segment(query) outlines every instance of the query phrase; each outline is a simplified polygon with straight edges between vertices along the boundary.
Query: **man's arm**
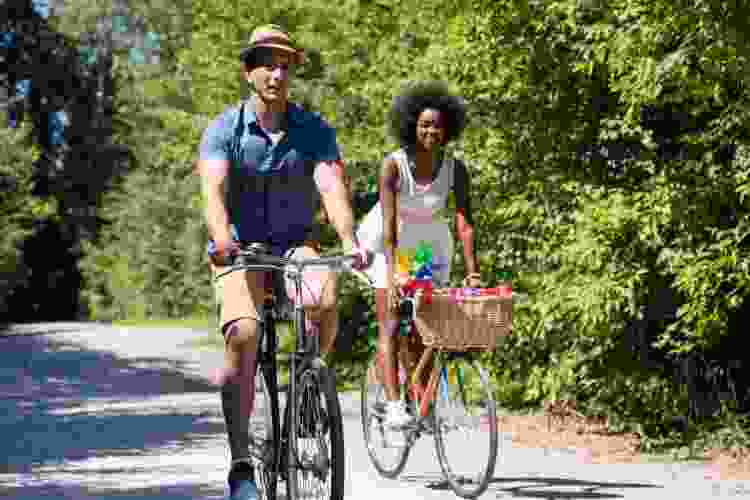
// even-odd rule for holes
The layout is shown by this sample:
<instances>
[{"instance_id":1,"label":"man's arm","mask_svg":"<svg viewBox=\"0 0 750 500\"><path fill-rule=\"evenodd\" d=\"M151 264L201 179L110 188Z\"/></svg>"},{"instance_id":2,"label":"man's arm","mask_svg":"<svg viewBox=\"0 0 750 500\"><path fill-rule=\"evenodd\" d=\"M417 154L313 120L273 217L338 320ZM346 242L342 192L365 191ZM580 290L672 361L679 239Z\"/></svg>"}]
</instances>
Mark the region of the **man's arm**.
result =
<instances>
[{"instance_id":1,"label":"man's arm","mask_svg":"<svg viewBox=\"0 0 750 500\"><path fill-rule=\"evenodd\" d=\"M210 237L215 241L217 253L222 254L227 250L232 241L229 216L225 204L225 186L230 168L230 158L228 152L226 122L226 116L222 115L211 123L204 132L199 149L198 158L196 162L196 169L201 178L201 188L204 204L204 212Z\"/></svg>"},{"instance_id":2,"label":"man's arm","mask_svg":"<svg viewBox=\"0 0 750 500\"><path fill-rule=\"evenodd\" d=\"M201 185L204 202L205 214L210 237L220 246L231 240L231 235L229 219L225 204L224 193L224 188L229 168L229 161L220 159L198 160L198 168L201 178Z\"/></svg>"}]
</instances>

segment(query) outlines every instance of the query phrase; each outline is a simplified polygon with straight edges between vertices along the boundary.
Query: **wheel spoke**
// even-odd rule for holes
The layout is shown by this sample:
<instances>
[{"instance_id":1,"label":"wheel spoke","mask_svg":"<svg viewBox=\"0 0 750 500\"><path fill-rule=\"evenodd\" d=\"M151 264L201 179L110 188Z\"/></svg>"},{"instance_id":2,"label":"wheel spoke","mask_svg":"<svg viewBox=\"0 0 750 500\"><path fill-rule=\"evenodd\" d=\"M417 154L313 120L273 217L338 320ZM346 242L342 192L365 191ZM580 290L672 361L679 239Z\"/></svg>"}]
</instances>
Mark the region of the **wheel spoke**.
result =
<instances>
[{"instance_id":1,"label":"wheel spoke","mask_svg":"<svg viewBox=\"0 0 750 500\"><path fill-rule=\"evenodd\" d=\"M278 433L278 415L277 402L272 397L266 381L266 377L259 363L255 379L255 401L254 410L249 422L250 453L255 467L258 490L260 499L275 500L277 483L274 458L276 437Z\"/></svg>"},{"instance_id":2,"label":"wheel spoke","mask_svg":"<svg viewBox=\"0 0 750 500\"><path fill-rule=\"evenodd\" d=\"M381 475L388 478L394 478L398 476L405 466L410 450L408 435L402 431L388 430L384 424L385 398L384 386L380 384L375 374L373 361L362 383L362 405L361 409L363 432L366 445L372 464Z\"/></svg>"},{"instance_id":3,"label":"wheel spoke","mask_svg":"<svg viewBox=\"0 0 750 500\"><path fill-rule=\"evenodd\" d=\"M296 445L296 467L290 475L290 498L311 498L326 500L336 496L336 490L343 490L343 444L340 426L340 411L337 406L338 400L334 392L330 395L331 387L323 383L315 370L308 370L300 379L297 389L297 425L293 432Z\"/></svg>"},{"instance_id":4,"label":"wheel spoke","mask_svg":"<svg viewBox=\"0 0 750 500\"><path fill-rule=\"evenodd\" d=\"M435 435L437 451L443 473L457 495L466 498L473 498L485 491L494 471L497 454L498 429L493 392L485 372L475 363L463 358L457 358L446 362L441 382L441 387L435 407L436 429Z\"/></svg>"}]
</instances>

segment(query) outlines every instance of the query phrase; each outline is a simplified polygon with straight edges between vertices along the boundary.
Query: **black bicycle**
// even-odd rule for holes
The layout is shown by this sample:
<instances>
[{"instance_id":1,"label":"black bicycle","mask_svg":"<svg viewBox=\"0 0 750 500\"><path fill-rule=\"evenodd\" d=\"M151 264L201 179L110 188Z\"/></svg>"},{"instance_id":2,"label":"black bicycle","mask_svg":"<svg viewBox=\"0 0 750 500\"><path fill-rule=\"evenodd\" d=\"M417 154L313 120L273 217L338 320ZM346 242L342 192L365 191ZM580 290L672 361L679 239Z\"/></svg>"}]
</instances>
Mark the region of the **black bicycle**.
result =
<instances>
[{"instance_id":1,"label":"black bicycle","mask_svg":"<svg viewBox=\"0 0 750 500\"><path fill-rule=\"evenodd\" d=\"M262 244L244 245L229 268L217 275L216 279L236 271L270 271L272 279L266 289L262 311L262 324L258 334L257 362L255 382L255 407L250 420L250 451L255 467L259 497L268 500L277 500L278 485L286 484L288 499L293 500L303 498L339 500L344 499L345 477L345 457L342 416L336 388L335 373L326 366L320 355L319 337L306 330L305 313L302 302L303 270L316 267L334 271L349 271L371 284L369 278L348 266L356 257L349 255L302 259L281 258L269 255L266 246ZM289 357L289 380L283 422L280 413L276 323L285 316L285 307L289 305L284 288L284 275L295 282L295 296L293 302L293 321L295 336L295 347Z\"/></svg>"}]
</instances>

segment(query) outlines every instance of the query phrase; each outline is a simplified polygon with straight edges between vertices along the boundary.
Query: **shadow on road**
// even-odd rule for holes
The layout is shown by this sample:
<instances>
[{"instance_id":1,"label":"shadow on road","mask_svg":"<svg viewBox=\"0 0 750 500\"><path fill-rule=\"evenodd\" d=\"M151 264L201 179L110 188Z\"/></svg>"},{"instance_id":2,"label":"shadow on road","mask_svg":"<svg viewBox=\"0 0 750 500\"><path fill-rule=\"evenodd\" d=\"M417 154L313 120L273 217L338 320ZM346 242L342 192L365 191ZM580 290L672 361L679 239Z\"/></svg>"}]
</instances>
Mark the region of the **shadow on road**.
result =
<instances>
[{"instance_id":1,"label":"shadow on road","mask_svg":"<svg viewBox=\"0 0 750 500\"><path fill-rule=\"evenodd\" d=\"M616 489L651 488L662 488L662 486L642 483L596 482L572 479L548 477L518 476L520 477L497 477L491 480L488 491L495 490L503 494L509 494L515 498L532 498L552 500L561 500L608 499L623 498L623 495L605 491ZM426 488L437 490L451 490L450 484L439 475L404 475L399 479L409 482L423 482ZM514 483L518 485L510 486Z\"/></svg>"},{"instance_id":2,"label":"shadow on road","mask_svg":"<svg viewBox=\"0 0 750 500\"><path fill-rule=\"evenodd\" d=\"M208 438L224 432L224 425L204 418L206 414L218 411L219 399L214 387L198 379L191 378L180 371L183 362L160 358L121 359L109 353L94 351L73 343L56 340L52 326L44 334L0 335L0 466L0 474L29 474L39 466L103 456L120 456L136 454L176 442L184 443ZM145 398L186 395L190 398L201 396L208 400L205 406L218 406L210 409L180 408L179 398L172 408L162 403L157 410L139 405ZM65 486L65 491L57 491L55 485L47 485L44 491L57 498L144 498L145 493L103 495L101 491L89 496L80 486ZM185 485L154 492L154 496L166 500L210 498L196 491L197 485ZM13 497L36 498L47 496L40 489L35 496L29 488L34 489L33 484L12 489ZM0 486L0 497L9 485Z\"/></svg>"},{"instance_id":3,"label":"shadow on road","mask_svg":"<svg viewBox=\"0 0 750 500\"><path fill-rule=\"evenodd\" d=\"M29 499L52 498L70 500L91 500L105 498L115 500L145 500L149 499L170 500L219 500L225 498L224 492L198 485L185 485L183 486L173 486L161 488L151 488L131 490L126 492L118 491L110 491L98 489L95 491L84 488L72 486L57 487L53 486L25 486L22 493L18 490L5 489L0 486L0 498Z\"/></svg>"}]
</instances>

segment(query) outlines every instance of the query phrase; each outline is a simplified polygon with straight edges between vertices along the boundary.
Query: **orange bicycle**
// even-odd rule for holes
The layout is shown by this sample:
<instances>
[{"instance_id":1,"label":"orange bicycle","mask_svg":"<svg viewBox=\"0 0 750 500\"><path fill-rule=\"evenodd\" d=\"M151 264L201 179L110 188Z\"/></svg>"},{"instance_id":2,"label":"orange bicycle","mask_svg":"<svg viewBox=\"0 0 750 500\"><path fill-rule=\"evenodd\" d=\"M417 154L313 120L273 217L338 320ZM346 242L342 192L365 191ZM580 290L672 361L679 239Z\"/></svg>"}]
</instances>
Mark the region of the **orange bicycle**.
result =
<instances>
[{"instance_id":1,"label":"orange bicycle","mask_svg":"<svg viewBox=\"0 0 750 500\"><path fill-rule=\"evenodd\" d=\"M376 354L370 363L361 387L361 412L364 438L372 464L383 477L394 479L404 470L412 445L423 435L434 435L436 453L444 477L457 496L474 499L485 492L494 472L498 451L498 422L493 388L488 375L478 359L480 352L494 349L498 338L510 332L510 308L512 293L509 287L501 295L499 289L480 289L457 298L456 289L435 290L425 295L403 288L399 308L400 332L398 340L398 361L400 368L399 393L413 417L413 423L405 428L389 429L385 424L385 394L382 359Z\"/></svg>"}]
</instances>

